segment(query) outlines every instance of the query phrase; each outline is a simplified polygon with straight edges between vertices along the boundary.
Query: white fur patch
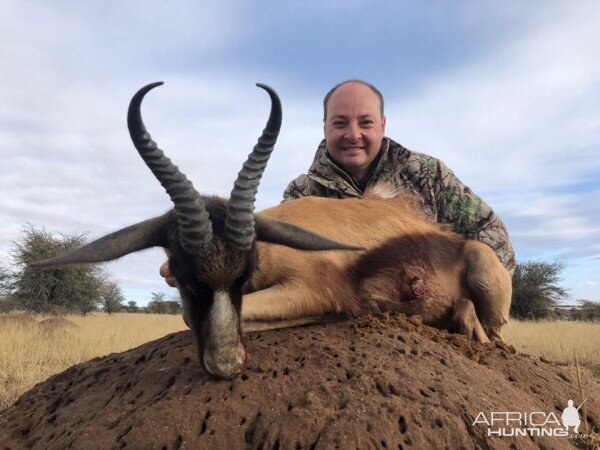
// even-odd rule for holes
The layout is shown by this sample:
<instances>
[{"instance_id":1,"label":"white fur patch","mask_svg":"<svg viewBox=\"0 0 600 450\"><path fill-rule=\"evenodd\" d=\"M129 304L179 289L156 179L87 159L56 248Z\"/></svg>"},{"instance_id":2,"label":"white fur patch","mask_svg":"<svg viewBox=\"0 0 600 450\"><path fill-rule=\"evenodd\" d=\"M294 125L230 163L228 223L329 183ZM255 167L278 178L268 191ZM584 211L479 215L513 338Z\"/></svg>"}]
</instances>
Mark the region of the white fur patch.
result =
<instances>
[{"instance_id":1,"label":"white fur patch","mask_svg":"<svg viewBox=\"0 0 600 450\"><path fill-rule=\"evenodd\" d=\"M213 302L209 311L209 321L210 333L209 335L213 345L224 346L237 344L238 338L237 329L238 331L238 317L228 292L220 290L214 292Z\"/></svg>"},{"instance_id":2,"label":"white fur patch","mask_svg":"<svg viewBox=\"0 0 600 450\"><path fill-rule=\"evenodd\" d=\"M393 183L389 182L379 182L372 186L368 187L365 191L363 195L364 198L379 198L386 199L393 198L399 195L403 192L402 188L396 187Z\"/></svg>"}]
</instances>

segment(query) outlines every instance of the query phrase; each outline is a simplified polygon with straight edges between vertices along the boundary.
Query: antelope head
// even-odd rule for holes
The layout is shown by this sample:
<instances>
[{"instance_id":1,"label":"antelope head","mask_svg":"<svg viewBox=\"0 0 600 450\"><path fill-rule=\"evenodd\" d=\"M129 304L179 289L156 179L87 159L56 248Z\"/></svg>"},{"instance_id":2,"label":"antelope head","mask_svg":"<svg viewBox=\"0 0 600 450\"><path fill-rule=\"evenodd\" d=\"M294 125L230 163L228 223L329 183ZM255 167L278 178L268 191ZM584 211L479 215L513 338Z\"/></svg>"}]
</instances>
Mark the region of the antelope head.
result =
<instances>
[{"instance_id":1,"label":"antelope head","mask_svg":"<svg viewBox=\"0 0 600 450\"><path fill-rule=\"evenodd\" d=\"M200 361L208 373L221 378L231 378L242 371L246 357L240 328L242 293L243 287L255 268L258 256L256 240L279 244L302 250L353 250L357 249L327 239L288 223L262 216L255 216L253 212L257 188L279 133L282 116L281 103L275 91L267 85L257 84L271 96L271 110L267 125L237 177L229 201L218 197L201 196L187 178L158 147L146 130L140 111L142 101L147 92L163 83L157 82L140 89L131 100L128 112L128 126L133 143L142 158L166 191L175 207L163 215L127 227L96 240L80 248L56 257L32 263L36 267L60 266L108 261L151 247L161 246L170 252L169 267L172 275L176 278L184 304L186 320L195 337Z\"/></svg>"}]
</instances>

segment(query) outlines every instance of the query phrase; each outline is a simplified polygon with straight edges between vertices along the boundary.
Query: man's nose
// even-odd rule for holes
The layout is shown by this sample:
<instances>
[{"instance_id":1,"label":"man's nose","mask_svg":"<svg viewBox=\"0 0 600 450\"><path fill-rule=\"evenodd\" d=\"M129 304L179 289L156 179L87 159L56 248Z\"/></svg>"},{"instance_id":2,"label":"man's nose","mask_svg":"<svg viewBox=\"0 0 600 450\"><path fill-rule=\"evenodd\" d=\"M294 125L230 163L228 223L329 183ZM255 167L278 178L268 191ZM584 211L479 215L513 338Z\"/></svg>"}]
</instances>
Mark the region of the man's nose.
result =
<instances>
[{"instance_id":1,"label":"man's nose","mask_svg":"<svg viewBox=\"0 0 600 450\"><path fill-rule=\"evenodd\" d=\"M362 137L362 133L360 127L356 124L350 123L347 128L346 131L346 139L347 139L352 142L356 142L357 141Z\"/></svg>"}]
</instances>

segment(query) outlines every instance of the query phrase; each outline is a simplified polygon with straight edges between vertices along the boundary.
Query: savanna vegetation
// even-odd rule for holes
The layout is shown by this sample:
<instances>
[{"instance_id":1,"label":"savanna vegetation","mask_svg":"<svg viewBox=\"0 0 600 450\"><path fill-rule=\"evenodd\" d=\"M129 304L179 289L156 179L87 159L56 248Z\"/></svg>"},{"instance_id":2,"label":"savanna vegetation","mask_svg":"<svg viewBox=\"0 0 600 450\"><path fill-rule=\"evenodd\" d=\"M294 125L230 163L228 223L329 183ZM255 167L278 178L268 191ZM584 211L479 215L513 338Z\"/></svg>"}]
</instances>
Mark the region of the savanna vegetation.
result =
<instances>
[{"instance_id":1,"label":"savanna vegetation","mask_svg":"<svg viewBox=\"0 0 600 450\"><path fill-rule=\"evenodd\" d=\"M179 297L168 299L163 292L152 292L147 307L139 307L135 301L130 301L125 304L126 299L118 283L111 279L98 265L86 265L64 268L45 268L29 267L30 263L52 257L83 245L86 241L84 234L56 235L42 229L36 229L30 225L25 225L21 234L13 243L8 264L0 268L0 312L8 312L12 310L19 310L37 314L63 315L68 314L78 314L85 315L91 312L101 310L110 314L121 312L145 312L157 314L173 314L181 312L181 302Z\"/></svg>"}]
</instances>

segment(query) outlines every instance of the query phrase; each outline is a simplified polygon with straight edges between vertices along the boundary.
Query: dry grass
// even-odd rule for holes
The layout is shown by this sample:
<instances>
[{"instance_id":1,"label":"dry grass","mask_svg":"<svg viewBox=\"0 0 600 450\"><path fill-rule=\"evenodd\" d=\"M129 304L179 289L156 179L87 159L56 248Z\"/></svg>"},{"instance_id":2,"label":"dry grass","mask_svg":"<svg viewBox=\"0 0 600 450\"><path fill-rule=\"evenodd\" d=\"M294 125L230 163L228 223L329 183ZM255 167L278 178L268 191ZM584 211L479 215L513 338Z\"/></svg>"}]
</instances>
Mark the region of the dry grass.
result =
<instances>
[{"instance_id":1,"label":"dry grass","mask_svg":"<svg viewBox=\"0 0 600 450\"><path fill-rule=\"evenodd\" d=\"M0 410L10 405L25 391L52 375L62 371L75 364L100 356L129 349L173 332L187 329L180 315L130 314L97 314L85 317L77 316L68 316L64 318L50 318L13 315L0 315L0 404Z\"/></svg>"},{"instance_id":2,"label":"dry grass","mask_svg":"<svg viewBox=\"0 0 600 450\"><path fill-rule=\"evenodd\" d=\"M505 340L521 352L555 361L573 363L573 352L575 348L580 362L588 367L595 367L600 368L600 323L564 321L552 321L530 322L512 320L503 333Z\"/></svg>"},{"instance_id":3,"label":"dry grass","mask_svg":"<svg viewBox=\"0 0 600 450\"><path fill-rule=\"evenodd\" d=\"M505 340L521 352L548 360L562 362L569 366L569 370L574 380L576 379L576 369L574 365L574 349L581 365L590 369L596 380L600 382L600 323L564 321L524 322L512 320L507 327L504 333ZM600 449L600 435L597 430L588 430L584 428L582 432L589 435L579 440L578 447ZM583 401L587 392L596 388L592 381L591 377L582 377L581 384L582 394L579 402Z\"/></svg>"}]
</instances>

